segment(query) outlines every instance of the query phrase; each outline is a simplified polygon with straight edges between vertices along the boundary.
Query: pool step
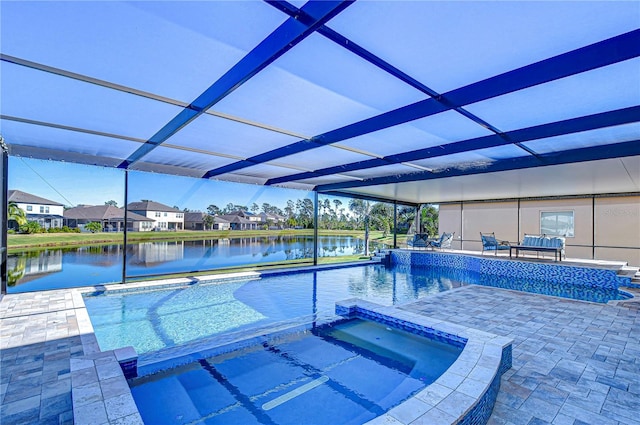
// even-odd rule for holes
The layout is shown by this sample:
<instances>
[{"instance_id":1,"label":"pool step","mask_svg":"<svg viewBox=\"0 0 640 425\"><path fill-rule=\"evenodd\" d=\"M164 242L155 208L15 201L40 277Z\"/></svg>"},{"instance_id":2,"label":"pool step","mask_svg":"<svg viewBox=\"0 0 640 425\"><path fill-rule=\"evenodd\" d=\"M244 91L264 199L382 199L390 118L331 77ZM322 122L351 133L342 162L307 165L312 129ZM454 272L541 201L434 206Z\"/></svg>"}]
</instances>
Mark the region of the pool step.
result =
<instances>
[{"instance_id":1,"label":"pool step","mask_svg":"<svg viewBox=\"0 0 640 425\"><path fill-rule=\"evenodd\" d=\"M636 287L640 288L640 272L638 267L624 266L619 269L618 275L631 278L631 287Z\"/></svg>"},{"instance_id":2,"label":"pool step","mask_svg":"<svg viewBox=\"0 0 640 425\"><path fill-rule=\"evenodd\" d=\"M372 261L377 261L383 264L389 264L391 251L389 250L381 249L377 249L372 257Z\"/></svg>"}]
</instances>

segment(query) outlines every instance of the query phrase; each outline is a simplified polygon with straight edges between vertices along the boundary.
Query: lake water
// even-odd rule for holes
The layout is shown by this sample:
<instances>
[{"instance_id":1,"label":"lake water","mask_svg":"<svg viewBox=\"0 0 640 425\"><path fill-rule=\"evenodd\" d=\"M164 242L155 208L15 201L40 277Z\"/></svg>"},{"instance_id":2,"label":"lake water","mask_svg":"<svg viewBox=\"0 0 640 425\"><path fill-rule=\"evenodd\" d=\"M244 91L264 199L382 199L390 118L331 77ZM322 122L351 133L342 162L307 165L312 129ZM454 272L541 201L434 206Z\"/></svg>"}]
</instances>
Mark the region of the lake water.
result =
<instances>
[{"instance_id":1,"label":"lake water","mask_svg":"<svg viewBox=\"0 0 640 425\"><path fill-rule=\"evenodd\" d=\"M154 274L167 274L273 262L281 262L313 258L313 238L309 236L275 236L177 241L156 241L127 245L127 276L132 277ZM117 282L121 281L123 249L121 245L86 246L67 248L56 248L39 251L13 253L8 256L8 293L83 286ZM331 257L364 254L364 240L349 236L318 236L318 257Z\"/></svg>"}]
</instances>

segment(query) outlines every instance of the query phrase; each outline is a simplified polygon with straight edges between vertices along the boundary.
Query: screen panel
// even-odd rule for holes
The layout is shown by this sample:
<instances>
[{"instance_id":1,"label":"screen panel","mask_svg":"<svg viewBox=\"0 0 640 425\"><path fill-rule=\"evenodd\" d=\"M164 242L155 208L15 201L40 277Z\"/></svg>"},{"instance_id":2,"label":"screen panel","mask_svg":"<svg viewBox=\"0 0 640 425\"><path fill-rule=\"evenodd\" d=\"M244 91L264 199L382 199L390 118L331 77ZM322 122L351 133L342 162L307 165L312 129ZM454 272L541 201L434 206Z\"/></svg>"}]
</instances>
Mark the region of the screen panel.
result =
<instances>
[{"instance_id":1,"label":"screen panel","mask_svg":"<svg viewBox=\"0 0 640 425\"><path fill-rule=\"evenodd\" d=\"M400 80L319 34L313 33L289 52L277 60L274 65L285 71L302 78L310 83L328 90L334 93L381 112L387 111L425 99L427 95Z\"/></svg>"},{"instance_id":2,"label":"screen panel","mask_svg":"<svg viewBox=\"0 0 640 425\"><path fill-rule=\"evenodd\" d=\"M331 42L317 35L312 35L296 46L268 67L224 99L216 106L216 110L310 136L317 135L428 97L356 56L347 53Z\"/></svg>"},{"instance_id":3,"label":"screen panel","mask_svg":"<svg viewBox=\"0 0 640 425\"><path fill-rule=\"evenodd\" d=\"M3 42L3 53L146 91L186 102L192 101L286 19L286 15L261 2L80 2L53 1L49 2L3 2L0 30Z\"/></svg>"},{"instance_id":4,"label":"screen panel","mask_svg":"<svg viewBox=\"0 0 640 425\"><path fill-rule=\"evenodd\" d=\"M159 146L148 154L142 158L145 163L155 163L161 165L170 165L200 170L200 176L210 169L226 165L235 161L235 159L203 153L167 147L163 146Z\"/></svg>"},{"instance_id":5,"label":"screen panel","mask_svg":"<svg viewBox=\"0 0 640 425\"><path fill-rule=\"evenodd\" d=\"M290 155L267 163L274 165L278 164L289 165L309 170L316 170L322 168L371 159L372 157L370 156L329 145L305 151L294 155Z\"/></svg>"},{"instance_id":6,"label":"screen panel","mask_svg":"<svg viewBox=\"0 0 640 425\"><path fill-rule=\"evenodd\" d=\"M640 137L640 124L635 123L625 125L609 127L595 130L553 137L522 143L527 147L540 154L562 151L569 149L574 149L635 140Z\"/></svg>"},{"instance_id":7,"label":"screen panel","mask_svg":"<svg viewBox=\"0 0 640 425\"><path fill-rule=\"evenodd\" d=\"M403 124L353 138L339 142L340 145L360 150L381 156L385 156L415 150L447 143L445 139L429 133L418 128L411 124Z\"/></svg>"},{"instance_id":8,"label":"screen panel","mask_svg":"<svg viewBox=\"0 0 640 425\"><path fill-rule=\"evenodd\" d=\"M147 140L182 110L180 107L119 91L48 73L5 62L0 62L2 93L2 114L28 119L133 137Z\"/></svg>"},{"instance_id":9,"label":"screen panel","mask_svg":"<svg viewBox=\"0 0 640 425\"><path fill-rule=\"evenodd\" d=\"M8 171L9 200L25 213L26 223L20 226L16 221L10 222L11 234L7 235L10 242L14 238L23 242L8 254L8 293L16 293L122 282L122 234L124 218L124 170L106 167L101 167L19 157L10 157ZM44 233L57 243L44 249L34 249L34 243L29 240L31 236L37 237L36 233ZM95 232L94 239L88 235Z\"/></svg>"},{"instance_id":10,"label":"screen panel","mask_svg":"<svg viewBox=\"0 0 640 425\"><path fill-rule=\"evenodd\" d=\"M508 131L551 122L637 105L640 98L640 59L636 58L605 67L575 75L467 106L466 109L504 131Z\"/></svg>"},{"instance_id":11,"label":"screen panel","mask_svg":"<svg viewBox=\"0 0 640 425\"><path fill-rule=\"evenodd\" d=\"M258 165L251 166L235 172L234 174L236 174L254 177L265 180L263 182L270 178L278 177L289 174L294 173L299 171L299 170L282 166L278 166L270 164L256 164Z\"/></svg>"},{"instance_id":12,"label":"screen panel","mask_svg":"<svg viewBox=\"0 0 640 425\"><path fill-rule=\"evenodd\" d=\"M339 142L340 145L351 147L384 156L436 146L467 139L493 134L491 131L454 111L447 111L442 113L417 120Z\"/></svg>"},{"instance_id":13,"label":"screen panel","mask_svg":"<svg viewBox=\"0 0 640 425\"><path fill-rule=\"evenodd\" d=\"M447 91L633 30L638 28L638 7L634 2L615 1L567 2L500 2L488 1L466 2L355 2L327 25L440 93Z\"/></svg>"},{"instance_id":14,"label":"screen panel","mask_svg":"<svg viewBox=\"0 0 640 425\"><path fill-rule=\"evenodd\" d=\"M367 178L392 175L420 172L424 170L400 164L393 164L390 165L368 169L353 171L347 173L348 176L356 177L361 178Z\"/></svg>"},{"instance_id":15,"label":"screen panel","mask_svg":"<svg viewBox=\"0 0 640 425\"><path fill-rule=\"evenodd\" d=\"M27 146L45 149L57 150L63 153L77 153L94 156L114 158L122 160L126 158L139 147L140 143L128 140L62 129L30 124L2 119L0 125L3 137L10 147ZM64 144L60 144L59 140L64 140Z\"/></svg>"},{"instance_id":16,"label":"screen panel","mask_svg":"<svg viewBox=\"0 0 640 425\"><path fill-rule=\"evenodd\" d=\"M292 136L227 119L203 114L169 138L166 143L180 146L211 151L243 158L249 157L299 141L300 139Z\"/></svg>"}]
</instances>

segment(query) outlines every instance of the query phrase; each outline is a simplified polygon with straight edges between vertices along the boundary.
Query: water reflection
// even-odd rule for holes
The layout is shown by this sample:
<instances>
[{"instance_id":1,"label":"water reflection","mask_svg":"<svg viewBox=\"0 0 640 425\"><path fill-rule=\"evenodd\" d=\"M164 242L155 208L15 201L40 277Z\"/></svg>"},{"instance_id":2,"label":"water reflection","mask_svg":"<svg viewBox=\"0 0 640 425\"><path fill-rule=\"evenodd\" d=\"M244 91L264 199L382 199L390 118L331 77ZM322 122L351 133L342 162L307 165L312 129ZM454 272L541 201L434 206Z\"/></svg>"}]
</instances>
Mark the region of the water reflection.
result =
<instances>
[{"instance_id":1,"label":"water reflection","mask_svg":"<svg viewBox=\"0 0 640 425\"><path fill-rule=\"evenodd\" d=\"M48 274L56 273L62 271L62 259L63 255L61 250L45 250L43 251L36 251L26 252L22 255L17 256L9 255L7 259L7 280L8 287L13 287L19 283L25 283L41 277Z\"/></svg>"},{"instance_id":2,"label":"water reflection","mask_svg":"<svg viewBox=\"0 0 640 425\"><path fill-rule=\"evenodd\" d=\"M313 238L304 236L272 236L268 237L254 237L146 242L127 245L127 275L132 277L151 274L163 274L194 271L272 262L282 262L313 258ZM122 245L96 245L13 253L8 258L9 292L17 292L94 285L121 281L123 250ZM320 236L318 242L318 257L334 257L363 254L364 250L363 241L352 236Z\"/></svg>"}]
</instances>

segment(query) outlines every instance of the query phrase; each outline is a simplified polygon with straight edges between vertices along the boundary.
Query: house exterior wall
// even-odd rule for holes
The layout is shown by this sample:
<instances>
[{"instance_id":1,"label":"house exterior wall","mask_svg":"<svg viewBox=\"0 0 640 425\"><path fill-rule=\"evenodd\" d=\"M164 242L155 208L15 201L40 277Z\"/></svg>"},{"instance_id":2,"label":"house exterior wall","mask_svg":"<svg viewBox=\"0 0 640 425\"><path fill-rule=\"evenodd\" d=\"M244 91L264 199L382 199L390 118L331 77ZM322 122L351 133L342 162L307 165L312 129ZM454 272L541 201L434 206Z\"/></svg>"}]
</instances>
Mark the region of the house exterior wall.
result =
<instances>
[{"instance_id":1,"label":"house exterior wall","mask_svg":"<svg viewBox=\"0 0 640 425\"><path fill-rule=\"evenodd\" d=\"M518 231L517 201L512 201L508 202L494 202L472 203L465 203L462 210L462 236L464 240L464 249L481 251L482 245L479 232L486 233L494 232L497 239L501 240L505 240L515 243L519 240Z\"/></svg>"},{"instance_id":2,"label":"house exterior wall","mask_svg":"<svg viewBox=\"0 0 640 425\"><path fill-rule=\"evenodd\" d=\"M151 221L144 221L140 222L138 221L130 222L130 227L128 228L132 230L132 231L141 232L146 232L151 231L155 228L155 224L154 222L150 220Z\"/></svg>"},{"instance_id":3,"label":"house exterior wall","mask_svg":"<svg viewBox=\"0 0 640 425\"><path fill-rule=\"evenodd\" d=\"M32 214L37 215L41 214L44 215L58 215L63 216L64 211L64 207L61 205L52 205L34 204L20 203L16 203L16 205L28 214Z\"/></svg>"},{"instance_id":4,"label":"house exterior wall","mask_svg":"<svg viewBox=\"0 0 640 425\"><path fill-rule=\"evenodd\" d=\"M193 221L188 221L184 223L184 229L187 230L203 230L204 228L204 223L200 221L201 222Z\"/></svg>"},{"instance_id":5,"label":"house exterior wall","mask_svg":"<svg viewBox=\"0 0 640 425\"><path fill-rule=\"evenodd\" d=\"M214 229L219 230L231 230L230 223L226 222L220 222L222 223L215 222L214 225Z\"/></svg>"},{"instance_id":6,"label":"house exterior wall","mask_svg":"<svg viewBox=\"0 0 640 425\"><path fill-rule=\"evenodd\" d=\"M50 205L34 204L20 203L16 203L16 205L28 214L39 215L58 215L62 216L64 212L64 207L60 205Z\"/></svg>"},{"instance_id":7,"label":"house exterior wall","mask_svg":"<svg viewBox=\"0 0 640 425\"><path fill-rule=\"evenodd\" d=\"M495 232L497 238L515 242L522 241L524 234L541 234L541 212L555 212L572 211L574 218L574 235L566 238L565 249L567 257L578 258L624 261L633 266L640 266L640 196L635 194L618 196L588 196L580 198L532 199L498 202L469 202L445 204L440 205L439 214L439 232L456 231L456 239L452 247L480 251L479 232ZM456 247L455 242L459 242L460 221L462 224L463 243Z\"/></svg>"},{"instance_id":8,"label":"house exterior wall","mask_svg":"<svg viewBox=\"0 0 640 425\"><path fill-rule=\"evenodd\" d=\"M541 228L540 218L542 212L551 212L574 211L574 236L567 236L565 243L565 252L567 257L582 258L592 258L593 244L593 231L592 227L593 223L593 200L590 196L589 198L566 199L540 200L534 200L522 201L520 207L520 215L521 223L520 236L519 240L521 241L525 234L541 234Z\"/></svg>"},{"instance_id":9,"label":"house exterior wall","mask_svg":"<svg viewBox=\"0 0 640 425\"><path fill-rule=\"evenodd\" d=\"M44 228L61 228L63 225L63 221L64 207L61 205L50 205L31 203L16 202L16 205L28 215L36 215L34 216L43 215L42 219L29 219L35 221L36 221ZM43 218L46 216L50 216L55 215L60 216L60 218Z\"/></svg>"},{"instance_id":10,"label":"house exterior wall","mask_svg":"<svg viewBox=\"0 0 640 425\"><path fill-rule=\"evenodd\" d=\"M153 211L154 210L144 211L135 210L131 211L151 219L150 221L155 221L154 229L161 230L184 230L184 212L175 212Z\"/></svg>"},{"instance_id":11,"label":"house exterior wall","mask_svg":"<svg viewBox=\"0 0 640 425\"><path fill-rule=\"evenodd\" d=\"M454 239L452 242L452 249L462 249L462 229L461 225L462 221L462 203L453 203L449 204L440 205L439 212L439 233L448 232L455 232ZM429 236L435 236L434 234Z\"/></svg>"},{"instance_id":12,"label":"house exterior wall","mask_svg":"<svg viewBox=\"0 0 640 425\"><path fill-rule=\"evenodd\" d=\"M628 197L604 197L595 199L595 216L594 220L595 234L597 243L595 248L596 258L611 260L625 259L631 265L640 266L640 196L630 196Z\"/></svg>"}]
</instances>

